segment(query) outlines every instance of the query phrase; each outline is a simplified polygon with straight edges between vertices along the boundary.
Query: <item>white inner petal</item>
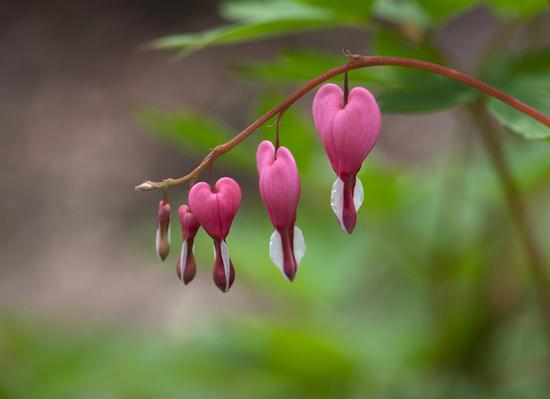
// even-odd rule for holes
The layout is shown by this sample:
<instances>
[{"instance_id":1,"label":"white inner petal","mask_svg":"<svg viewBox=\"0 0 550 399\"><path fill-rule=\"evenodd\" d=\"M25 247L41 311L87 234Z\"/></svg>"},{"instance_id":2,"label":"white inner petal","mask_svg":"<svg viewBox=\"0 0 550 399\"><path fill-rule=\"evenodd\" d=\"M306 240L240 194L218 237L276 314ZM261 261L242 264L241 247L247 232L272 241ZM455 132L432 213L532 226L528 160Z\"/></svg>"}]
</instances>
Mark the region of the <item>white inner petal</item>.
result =
<instances>
[{"instance_id":1,"label":"white inner petal","mask_svg":"<svg viewBox=\"0 0 550 399\"><path fill-rule=\"evenodd\" d=\"M221 242L221 252L222 260L224 268L224 272L226 280L226 285L225 289L226 293L229 289L230 279L230 260L227 245L224 239Z\"/></svg>"},{"instance_id":2,"label":"white inner petal","mask_svg":"<svg viewBox=\"0 0 550 399\"><path fill-rule=\"evenodd\" d=\"M284 273L284 260L282 248L282 239L278 231L276 229L271 236L270 239L269 251L270 257L275 265L276 265L281 272L286 277Z\"/></svg>"},{"instance_id":3,"label":"white inner petal","mask_svg":"<svg viewBox=\"0 0 550 399\"><path fill-rule=\"evenodd\" d=\"M356 177L354 192L354 204L356 211L360 208L363 202L364 198L364 191L363 186L359 178Z\"/></svg>"},{"instance_id":4,"label":"white inner petal","mask_svg":"<svg viewBox=\"0 0 550 399\"><path fill-rule=\"evenodd\" d=\"M303 234L300 228L299 228L295 226L294 229L294 253L295 259L298 265L305 254L306 246Z\"/></svg>"},{"instance_id":5,"label":"white inner petal","mask_svg":"<svg viewBox=\"0 0 550 399\"><path fill-rule=\"evenodd\" d=\"M282 246L282 237L276 229L272 234L270 238L269 251L270 257L274 263L281 272L286 279L287 277L284 271L284 256ZM301 229L295 226L294 229L294 240L293 244L294 250L294 255L297 265L299 264L305 253L306 247L304 237Z\"/></svg>"},{"instance_id":6,"label":"white inner petal","mask_svg":"<svg viewBox=\"0 0 550 399\"><path fill-rule=\"evenodd\" d=\"M334 183L332 187L331 196L331 207L337 218L340 226L343 231L347 231L343 223L343 190L344 184L342 180L338 177Z\"/></svg>"},{"instance_id":7,"label":"white inner petal","mask_svg":"<svg viewBox=\"0 0 550 399\"><path fill-rule=\"evenodd\" d=\"M341 228L345 233L346 229L343 223L343 193L344 185L343 181L339 178L337 178L332 187L331 196L331 206L338 220L338 221ZM356 211L360 208L363 202L364 198L364 191L363 186L359 178L356 178L354 190L354 204Z\"/></svg>"},{"instance_id":8,"label":"white inner petal","mask_svg":"<svg viewBox=\"0 0 550 399\"><path fill-rule=\"evenodd\" d=\"M156 230L156 236L155 243L156 253L159 258L161 258L160 253L160 225Z\"/></svg>"},{"instance_id":9,"label":"white inner petal","mask_svg":"<svg viewBox=\"0 0 550 399\"><path fill-rule=\"evenodd\" d=\"M180 272L182 283L184 279L184 275L186 264L186 263L188 248L187 242L185 239L182 244L182 246L180 256Z\"/></svg>"}]
</instances>

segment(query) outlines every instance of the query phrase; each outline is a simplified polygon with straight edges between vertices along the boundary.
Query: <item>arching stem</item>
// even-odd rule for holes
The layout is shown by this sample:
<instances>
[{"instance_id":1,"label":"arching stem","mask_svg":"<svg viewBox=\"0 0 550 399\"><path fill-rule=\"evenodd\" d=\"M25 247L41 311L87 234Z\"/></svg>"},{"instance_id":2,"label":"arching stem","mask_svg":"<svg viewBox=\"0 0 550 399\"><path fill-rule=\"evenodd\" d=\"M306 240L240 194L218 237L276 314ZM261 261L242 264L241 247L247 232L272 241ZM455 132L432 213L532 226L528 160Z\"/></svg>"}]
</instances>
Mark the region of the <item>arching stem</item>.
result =
<instances>
[{"instance_id":1,"label":"arching stem","mask_svg":"<svg viewBox=\"0 0 550 399\"><path fill-rule=\"evenodd\" d=\"M262 116L226 143L216 146L201 162L195 169L186 175L179 178L169 178L159 182L147 181L135 187L135 191L145 191L182 184L195 178L216 159L236 146L274 116L279 113L284 111L306 94L320 84L340 74L356 69L377 66L395 66L427 71L462 83L472 87L509 105L549 127L550 127L550 117L517 99L504 93L497 89L481 81L461 72L441 65L419 60L397 57L365 56L349 54L349 61L345 64L330 70L309 81Z\"/></svg>"}]
</instances>

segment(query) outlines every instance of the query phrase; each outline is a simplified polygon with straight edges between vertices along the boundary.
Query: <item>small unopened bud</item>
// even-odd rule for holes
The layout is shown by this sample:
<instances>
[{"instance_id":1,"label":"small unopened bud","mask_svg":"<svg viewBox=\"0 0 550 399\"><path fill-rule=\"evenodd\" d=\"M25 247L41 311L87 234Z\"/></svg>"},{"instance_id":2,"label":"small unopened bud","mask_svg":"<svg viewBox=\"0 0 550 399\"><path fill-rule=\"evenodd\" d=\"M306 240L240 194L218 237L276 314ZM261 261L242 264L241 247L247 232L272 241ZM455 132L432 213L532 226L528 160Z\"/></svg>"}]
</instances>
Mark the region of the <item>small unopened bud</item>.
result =
<instances>
[{"instance_id":1,"label":"small unopened bud","mask_svg":"<svg viewBox=\"0 0 550 399\"><path fill-rule=\"evenodd\" d=\"M151 190L155 188L151 182L145 182L135 187L135 191L147 191Z\"/></svg>"},{"instance_id":2,"label":"small unopened bud","mask_svg":"<svg viewBox=\"0 0 550 399\"><path fill-rule=\"evenodd\" d=\"M180 220L182 231L182 247L179 259L177 265L177 274L180 280L185 284L187 284L192 281L196 273L196 263L194 257L193 250L194 238L200 226L198 221L191 212L187 205L181 205L178 210L178 215Z\"/></svg>"},{"instance_id":3,"label":"small unopened bud","mask_svg":"<svg viewBox=\"0 0 550 399\"><path fill-rule=\"evenodd\" d=\"M156 250L157 254L161 260L165 260L169 253L170 247L170 206L166 199L160 200L159 207L156 222Z\"/></svg>"}]
</instances>

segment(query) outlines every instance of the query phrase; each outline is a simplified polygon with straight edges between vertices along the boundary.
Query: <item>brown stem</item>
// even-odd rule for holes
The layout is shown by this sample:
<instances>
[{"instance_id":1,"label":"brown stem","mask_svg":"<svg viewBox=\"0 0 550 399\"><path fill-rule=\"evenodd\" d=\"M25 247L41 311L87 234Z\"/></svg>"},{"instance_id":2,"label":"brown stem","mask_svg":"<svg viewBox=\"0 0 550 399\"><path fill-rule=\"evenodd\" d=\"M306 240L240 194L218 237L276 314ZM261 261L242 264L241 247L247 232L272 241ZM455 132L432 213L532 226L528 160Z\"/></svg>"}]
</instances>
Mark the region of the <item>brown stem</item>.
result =
<instances>
[{"instance_id":1,"label":"brown stem","mask_svg":"<svg viewBox=\"0 0 550 399\"><path fill-rule=\"evenodd\" d=\"M275 150L275 158L276 158L278 147L279 149L280 143L280 125L281 119L283 115L283 111L282 111L278 113L276 121L276 131Z\"/></svg>"},{"instance_id":2,"label":"brown stem","mask_svg":"<svg viewBox=\"0 0 550 399\"><path fill-rule=\"evenodd\" d=\"M543 256L534 237L533 229L526 205L516 182L507 163L498 134L491 120L479 102L469 107L470 111L480 127L480 134L501 184L507 204L519 237L526 252L529 267L533 278L545 328L550 334L550 281L545 268Z\"/></svg>"},{"instance_id":3,"label":"brown stem","mask_svg":"<svg viewBox=\"0 0 550 399\"><path fill-rule=\"evenodd\" d=\"M344 73L344 97L343 102L345 107L346 106L348 102L349 94L349 83L348 74L348 70L347 67Z\"/></svg>"},{"instance_id":4,"label":"brown stem","mask_svg":"<svg viewBox=\"0 0 550 399\"><path fill-rule=\"evenodd\" d=\"M500 100L550 127L550 117L549 117L515 98L510 96L483 82L459 71L440 65L424 61L406 58L397 57L365 56L348 54L350 62L330 70L309 81L226 143L216 146L201 162L193 171L180 178L169 178L159 182L147 181L134 188L138 191L144 191L176 185L184 183L195 178L213 161L236 146L276 114L285 111L300 98L320 84L347 71L362 68L376 66L396 66L427 71L436 74L444 76L470 86Z\"/></svg>"}]
</instances>

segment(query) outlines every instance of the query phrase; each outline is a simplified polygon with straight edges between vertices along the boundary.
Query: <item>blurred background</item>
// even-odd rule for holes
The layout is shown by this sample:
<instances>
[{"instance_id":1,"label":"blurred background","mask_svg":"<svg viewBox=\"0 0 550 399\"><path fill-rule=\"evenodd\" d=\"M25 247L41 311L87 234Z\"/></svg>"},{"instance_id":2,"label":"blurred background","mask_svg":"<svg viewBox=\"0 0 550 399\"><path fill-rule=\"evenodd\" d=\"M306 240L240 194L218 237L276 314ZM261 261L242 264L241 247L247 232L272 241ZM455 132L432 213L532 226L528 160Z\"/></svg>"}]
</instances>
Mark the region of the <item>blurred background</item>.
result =
<instances>
[{"instance_id":1,"label":"blurred background","mask_svg":"<svg viewBox=\"0 0 550 399\"><path fill-rule=\"evenodd\" d=\"M198 273L191 285L183 286L174 272L181 242L178 219L172 214L172 252L163 264L154 253L155 217L161 192L135 193L133 187L144 180L180 176L191 170L214 145L224 142L308 79L345 62L342 49L362 54L407 56L449 65L482 78L550 115L550 15L547 1L326 0L184 1L120 0L89 2L54 0L3 2L0 17L0 172L2 179L0 209L0 398L544 398L550 393L550 330L544 326L530 264L506 205L501 184L480 137L480 128L494 132L530 213L530 226L548 267L550 256L550 129L470 89L424 73L381 66L350 72L350 84L366 86L377 95L384 113L382 137L360 173L366 194L354 235L341 233L330 208L330 188L335 178L314 130L310 113L312 92L283 116L280 141L295 154L303 184L297 224L303 230L308 248L295 281L290 285L268 258L268 243L272 228L257 192L255 148L261 139L274 139L275 128L269 123L214 165L214 177L231 176L239 180L245 197L228 239L237 279L229 294L221 294L211 281L212 243L202 230L195 241ZM186 186L169 190L173 209L186 200Z\"/></svg>"}]
</instances>

